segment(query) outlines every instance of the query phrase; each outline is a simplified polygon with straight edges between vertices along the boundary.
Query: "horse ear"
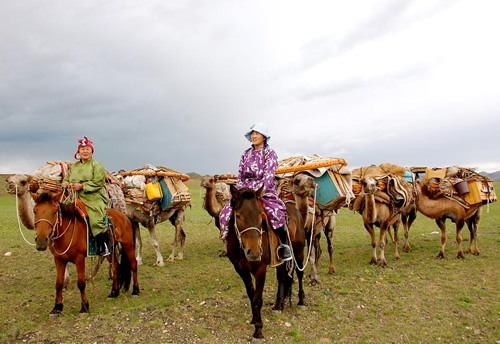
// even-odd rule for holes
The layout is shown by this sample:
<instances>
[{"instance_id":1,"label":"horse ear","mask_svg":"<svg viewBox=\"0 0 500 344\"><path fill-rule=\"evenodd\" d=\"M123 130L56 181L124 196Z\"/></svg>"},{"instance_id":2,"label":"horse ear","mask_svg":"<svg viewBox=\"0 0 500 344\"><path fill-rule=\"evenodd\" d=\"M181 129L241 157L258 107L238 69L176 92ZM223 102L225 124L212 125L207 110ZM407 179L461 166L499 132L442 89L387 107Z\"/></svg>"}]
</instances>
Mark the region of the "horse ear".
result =
<instances>
[{"instance_id":1,"label":"horse ear","mask_svg":"<svg viewBox=\"0 0 500 344\"><path fill-rule=\"evenodd\" d=\"M53 200L56 202L59 202L62 197L62 196L64 192L64 190L60 191L53 196Z\"/></svg>"},{"instance_id":2,"label":"horse ear","mask_svg":"<svg viewBox=\"0 0 500 344\"><path fill-rule=\"evenodd\" d=\"M234 199L237 197L238 189L234 186L236 185L230 184L230 190L232 197L232 199Z\"/></svg>"},{"instance_id":3,"label":"horse ear","mask_svg":"<svg viewBox=\"0 0 500 344\"><path fill-rule=\"evenodd\" d=\"M264 193L264 189L265 187L263 184L256 192L257 197L260 198L261 198Z\"/></svg>"},{"instance_id":4,"label":"horse ear","mask_svg":"<svg viewBox=\"0 0 500 344\"><path fill-rule=\"evenodd\" d=\"M34 192L30 192L31 195L34 201L37 202L39 197L40 197L40 195Z\"/></svg>"}]
</instances>

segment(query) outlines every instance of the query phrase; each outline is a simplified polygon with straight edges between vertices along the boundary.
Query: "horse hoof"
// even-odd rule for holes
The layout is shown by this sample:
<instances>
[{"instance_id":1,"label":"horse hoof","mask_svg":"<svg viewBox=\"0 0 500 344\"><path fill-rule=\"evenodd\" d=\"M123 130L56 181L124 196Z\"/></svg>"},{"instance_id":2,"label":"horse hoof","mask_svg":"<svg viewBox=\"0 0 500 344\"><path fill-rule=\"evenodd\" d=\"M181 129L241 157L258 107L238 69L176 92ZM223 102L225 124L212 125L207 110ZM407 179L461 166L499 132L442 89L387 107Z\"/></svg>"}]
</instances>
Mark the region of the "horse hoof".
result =
<instances>
[{"instance_id":1,"label":"horse hoof","mask_svg":"<svg viewBox=\"0 0 500 344\"><path fill-rule=\"evenodd\" d=\"M119 293L117 292L112 291L108 296L108 298L115 298L119 296Z\"/></svg>"},{"instance_id":2,"label":"horse hoof","mask_svg":"<svg viewBox=\"0 0 500 344\"><path fill-rule=\"evenodd\" d=\"M49 318L52 319L58 318L61 313L49 313Z\"/></svg>"},{"instance_id":3,"label":"horse hoof","mask_svg":"<svg viewBox=\"0 0 500 344\"><path fill-rule=\"evenodd\" d=\"M297 305L297 308L302 311L307 310L307 306L305 305Z\"/></svg>"},{"instance_id":4,"label":"horse hoof","mask_svg":"<svg viewBox=\"0 0 500 344\"><path fill-rule=\"evenodd\" d=\"M262 335L261 337L255 338L257 337L253 337L252 339L252 343L262 343L264 340Z\"/></svg>"}]
</instances>

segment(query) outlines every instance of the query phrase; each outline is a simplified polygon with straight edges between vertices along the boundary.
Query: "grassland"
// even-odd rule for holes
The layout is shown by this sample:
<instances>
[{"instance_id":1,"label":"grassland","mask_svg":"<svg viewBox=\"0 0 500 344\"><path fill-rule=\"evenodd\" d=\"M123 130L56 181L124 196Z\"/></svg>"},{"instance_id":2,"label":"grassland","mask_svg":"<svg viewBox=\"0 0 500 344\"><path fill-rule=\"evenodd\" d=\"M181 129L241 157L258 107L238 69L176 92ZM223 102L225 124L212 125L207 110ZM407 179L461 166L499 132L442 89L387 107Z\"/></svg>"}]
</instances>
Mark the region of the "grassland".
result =
<instances>
[{"instance_id":1,"label":"grassland","mask_svg":"<svg viewBox=\"0 0 500 344\"><path fill-rule=\"evenodd\" d=\"M465 260L456 259L455 227L448 222L448 241L445 260L435 259L439 249L439 237L435 223L419 214L410 234L411 253L402 252L399 260L393 259L394 247L391 243L386 250L389 268L368 265L371 253L369 237L363 228L360 216L347 210L339 212L334 239L336 274L327 274L326 241L322 242L324 251L320 267L320 285L305 287L307 307L301 310L295 306L297 299L295 294L291 305L281 313L272 313L271 307L275 291L274 270L269 268L263 310L265 343L500 343L500 249L500 203L496 202L484 211L479 231L480 256L467 255ZM107 299L111 286L104 268L93 283L87 285L90 302L90 314L79 315L80 301L78 289L74 286L65 292L64 314L54 319L47 316L54 303L55 268L50 252L38 252L23 239L22 232L31 243L35 234L20 226L16 215L15 198L0 188L0 342L34 343L245 343L251 341L250 308L242 283L227 259L217 256L222 246L213 222L202 206L202 192L195 178L187 183L192 193L192 207L186 211L185 229L187 236L184 260L168 263L163 267L153 266L155 258L147 230L142 228L144 264L138 268L142 295L135 297L126 292L115 299ZM164 222L157 228L162 252L165 257L170 253L174 227ZM468 230L463 230L464 247L468 247ZM75 278L75 268L71 266L71 276ZM88 258L88 267L94 262Z\"/></svg>"}]
</instances>

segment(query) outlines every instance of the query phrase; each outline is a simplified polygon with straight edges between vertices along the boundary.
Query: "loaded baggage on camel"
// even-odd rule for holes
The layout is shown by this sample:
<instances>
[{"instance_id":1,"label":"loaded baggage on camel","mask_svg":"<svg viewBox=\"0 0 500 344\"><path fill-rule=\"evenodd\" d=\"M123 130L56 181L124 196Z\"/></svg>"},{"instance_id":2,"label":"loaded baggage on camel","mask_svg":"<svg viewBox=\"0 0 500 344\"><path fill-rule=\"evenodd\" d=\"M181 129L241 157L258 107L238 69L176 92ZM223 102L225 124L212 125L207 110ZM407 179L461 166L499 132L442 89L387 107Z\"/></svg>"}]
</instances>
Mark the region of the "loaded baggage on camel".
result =
<instances>
[{"instance_id":1,"label":"loaded baggage on camel","mask_svg":"<svg viewBox=\"0 0 500 344\"><path fill-rule=\"evenodd\" d=\"M123 170L114 175L122 177L123 188L126 203L137 205L137 208L151 216L158 216L162 212L167 212L173 209L177 209L190 204L191 198L190 192L184 182L189 180L189 176L173 170L169 168L161 166L146 165L145 167L127 171Z\"/></svg>"},{"instance_id":2,"label":"loaded baggage on camel","mask_svg":"<svg viewBox=\"0 0 500 344\"><path fill-rule=\"evenodd\" d=\"M479 204L486 205L497 201L493 180L478 173L473 169L457 166L452 166L443 168L430 168L426 167L412 168L413 173L419 173L425 180L429 191L434 198L445 197L457 201L466 208Z\"/></svg>"},{"instance_id":3,"label":"loaded baggage on camel","mask_svg":"<svg viewBox=\"0 0 500 344\"><path fill-rule=\"evenodd\" d=\"M338 158L327 158L316 155L308 156L304 155L302 156L295 156L284 159L279 162L276 172L278 180L278 188L284 198L287 192L291 192L293 178L299 173L304 173L310 175L314 180L316 184L315 197L316 202L320 209L332 210L336 211L340 208L349 204L350 200L354 198L352 191L351 180L351 172L347 167L347 163L344 159Z\"/></svg>"}]
</instances>

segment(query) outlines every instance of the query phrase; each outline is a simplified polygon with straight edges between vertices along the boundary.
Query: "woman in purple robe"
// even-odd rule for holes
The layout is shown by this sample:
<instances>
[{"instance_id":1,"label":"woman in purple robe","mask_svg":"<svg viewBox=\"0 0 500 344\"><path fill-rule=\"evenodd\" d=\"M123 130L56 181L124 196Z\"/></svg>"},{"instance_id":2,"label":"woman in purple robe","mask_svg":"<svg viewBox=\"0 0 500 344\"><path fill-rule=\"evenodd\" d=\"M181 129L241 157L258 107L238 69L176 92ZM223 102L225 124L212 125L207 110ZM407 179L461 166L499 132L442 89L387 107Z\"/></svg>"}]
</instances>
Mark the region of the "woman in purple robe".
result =
<instances>
[{"instance_id":1,"label":"woman in purple robe","mask_svg":"<svg viewBox=\"0 0 500 344\"><path fill-rule=\"evenodd\" d=\"M252 143L251 147L245 150L240 160L238 172L238 177L236 185L236 189L249 188L256 191L264 185L264 191L262 199L264 209L270 221L272 228L278 236L281 244L278 248L278 257L283 260L289 260L292 258L289 246L286 244L288 235L285 228L286 222L286 208L284 202L278 197L275 177L275 173L278 163L278 158L276 153L268 144L270 136L266 127L263 123L255 123L244 136ZM223 208L219 215L221 234L221 239L225 241L228 231L228 227L232 211L231 205L229 200Z\"/></svg>"}]
</instances>

